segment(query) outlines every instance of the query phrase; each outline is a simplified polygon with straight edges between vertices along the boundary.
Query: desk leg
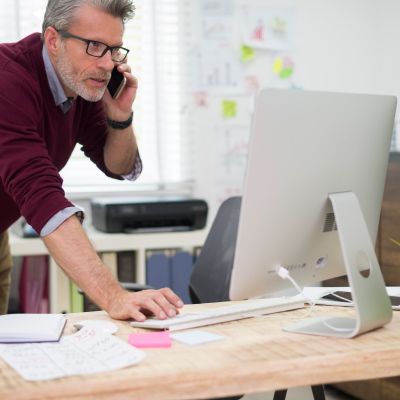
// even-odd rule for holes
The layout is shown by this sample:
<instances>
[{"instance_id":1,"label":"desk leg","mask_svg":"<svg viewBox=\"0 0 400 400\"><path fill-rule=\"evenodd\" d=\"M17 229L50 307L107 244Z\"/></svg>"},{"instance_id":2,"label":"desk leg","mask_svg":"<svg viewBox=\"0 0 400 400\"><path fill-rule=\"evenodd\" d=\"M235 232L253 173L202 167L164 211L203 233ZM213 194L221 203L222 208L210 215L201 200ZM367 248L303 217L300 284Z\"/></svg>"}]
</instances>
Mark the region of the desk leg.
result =
<instances>
[{"instance_id":1,"label":"desk leg","mask_svg":"<svg viewBox=\"0 0 400 400\"><path fill-rule=\"evenodd\" d=\"M286 399L287 389L283 390L275 391L274 395L273 400L284 400Z\"/></svg>"},{"instance_id":2,"label":"desk leg","mask_svg":"<svg viewBox=\"0 0 400 400\"><path fill-rule=\"evenodd\" d=\"M313 397L314 400L325 400L325 396L324 392L323 385L317 385L315 386L311 386ZM274 395L273 400L285 400L286 398L287 392L287 388L283 390L275 391Z\"/></svg>"},{"instance_id":3,"label":"desk leg","mask_svg":"<svg viewBox=\"0 0 400 400\"><path fill-rule=\"evenodd\" d=\"M317 385L315 386L311 386L312 391L314 400L325 400L325 397L323 385Z\"/></svg>"}]
</instances>

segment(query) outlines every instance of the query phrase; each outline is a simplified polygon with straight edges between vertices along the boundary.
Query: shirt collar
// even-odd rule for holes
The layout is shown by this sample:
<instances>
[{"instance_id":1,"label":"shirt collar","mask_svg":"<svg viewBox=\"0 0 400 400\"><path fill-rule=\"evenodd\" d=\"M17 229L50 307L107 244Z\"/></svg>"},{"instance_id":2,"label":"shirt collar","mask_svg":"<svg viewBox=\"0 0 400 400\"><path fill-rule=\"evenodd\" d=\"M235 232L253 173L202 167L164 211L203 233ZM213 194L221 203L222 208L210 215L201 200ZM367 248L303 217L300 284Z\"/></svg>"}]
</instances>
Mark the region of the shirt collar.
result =
<instances>
[{"instance_id":1,"label":"shirt collar","mask_svg":"<svg viewBox=\"0 0 400 400\"><path fill-rule=\"evenodd\" d=\"M68 112L72 105L73 98L67 98L63 88L58 78L50 59L45 45L43 45L42 52L43 59L46 73L50 88L56 105L62 110L64 114Z\"/></svg>"}]
</instances>

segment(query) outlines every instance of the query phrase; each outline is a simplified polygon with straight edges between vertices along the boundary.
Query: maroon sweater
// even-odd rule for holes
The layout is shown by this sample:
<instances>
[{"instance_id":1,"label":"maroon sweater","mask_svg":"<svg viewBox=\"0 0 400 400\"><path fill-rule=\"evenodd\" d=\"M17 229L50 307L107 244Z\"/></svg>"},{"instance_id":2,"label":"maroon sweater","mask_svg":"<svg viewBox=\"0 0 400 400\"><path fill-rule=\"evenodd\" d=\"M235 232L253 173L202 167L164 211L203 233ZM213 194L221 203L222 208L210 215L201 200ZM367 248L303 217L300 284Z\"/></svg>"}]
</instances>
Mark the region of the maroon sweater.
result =
<instances>
[{"instance_id":1,"label":"maroon sweater","mask_svg":"<svg viewBox=\"0 0 400 400\"><path fill-rule=\"evenodd\" d=\"M122 178L109 172L104 164L103 151L107 134L107 128L102 102L90 103L78 97L69 111L65 114L55 104L48 82L42 56L42 43L39 34L33 34L14 44L0 44L0 232L5 231L21 214L38 233L54 213L73 205L65 197L59 172L68 161L76 143L80 143L84 152L106 175L118 179Z\"/></svg>"}]
</instances>

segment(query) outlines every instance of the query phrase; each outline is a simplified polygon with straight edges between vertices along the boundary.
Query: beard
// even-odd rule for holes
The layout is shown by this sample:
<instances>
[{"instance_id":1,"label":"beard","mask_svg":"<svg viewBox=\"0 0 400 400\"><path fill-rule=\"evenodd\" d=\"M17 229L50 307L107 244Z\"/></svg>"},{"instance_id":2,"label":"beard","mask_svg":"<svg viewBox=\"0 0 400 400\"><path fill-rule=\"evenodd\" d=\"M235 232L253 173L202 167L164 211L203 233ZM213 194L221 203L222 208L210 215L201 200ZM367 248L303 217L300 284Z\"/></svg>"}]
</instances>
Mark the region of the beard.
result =
<instances>
[{"instance_id":1,"label":"beard","mask_svg":"<svg viewBox=\"0 0 400 400\"><path fill-rule=\"evenodd\" d=\"M105 80L109 80L111 74L106 72L102 73L90 73L92 74L87 73L86 75L79 79L70 60L63 49L62 53L60 55L56 61L56 65L59 76L65 86L78 95L84 99L91 102L96 102L102 99L103 96L106 89L106 85L102 88L96 88L92 87L90 88L85 85L85 80L90 78L95 79Z\"/></svg>"}]
</instances>

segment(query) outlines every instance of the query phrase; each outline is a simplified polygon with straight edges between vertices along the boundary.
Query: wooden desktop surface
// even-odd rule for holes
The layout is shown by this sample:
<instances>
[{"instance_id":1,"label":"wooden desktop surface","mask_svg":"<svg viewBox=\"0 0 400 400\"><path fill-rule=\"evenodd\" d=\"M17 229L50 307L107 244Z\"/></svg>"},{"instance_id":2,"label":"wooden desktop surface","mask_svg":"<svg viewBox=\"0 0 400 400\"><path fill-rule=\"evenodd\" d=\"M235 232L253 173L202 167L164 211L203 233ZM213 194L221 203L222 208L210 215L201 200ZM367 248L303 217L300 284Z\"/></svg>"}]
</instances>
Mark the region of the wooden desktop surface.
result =
<instances>
[{"instance_id":1,"label":"wooden desktop surface","mask_svg":"<svg viewBox=\"0 0 400 400\"><path fill-rule=\"evenodd\" d=\"M139 365L106 373L35 382L25 381L0 358L0 399L141 399L201 399L245 393L251 393L318 384L396 376L400 374L400 312L394 312L393 321L385 327L353 339L339 339L282 332L281 327L309 315L309 309L292 311L200 328L225 336L224 340L196 346L190 346L174 342L169 349L145 349L147 356ZM74 322L88 318L110 320L104 312L69 314L64 334L72 334ZM351 308L339 308L318 306L312 312L313 316L330 314L347 315L352 313ZM131 327L125 321L115 321L119 327L118 336L126 341L129 333L142 331ZM185 306L185 311L208 305Z\"/></svg>"}]
</instances>

